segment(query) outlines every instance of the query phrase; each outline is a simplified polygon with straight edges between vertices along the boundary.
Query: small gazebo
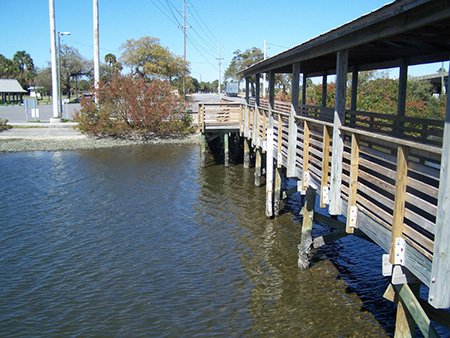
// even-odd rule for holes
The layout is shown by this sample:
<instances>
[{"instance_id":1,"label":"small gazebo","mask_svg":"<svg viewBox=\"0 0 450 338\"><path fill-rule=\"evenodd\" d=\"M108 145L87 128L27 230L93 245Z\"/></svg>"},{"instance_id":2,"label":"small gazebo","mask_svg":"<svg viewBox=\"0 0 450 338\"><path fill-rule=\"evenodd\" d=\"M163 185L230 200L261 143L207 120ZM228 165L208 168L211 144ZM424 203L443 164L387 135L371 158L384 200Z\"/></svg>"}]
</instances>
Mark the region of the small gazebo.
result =
<instances>
[{"instance_id":1,"label":"small gazebo","mask_svg":"<svg viewBox=\"0 0 450 338\"><path fill-rule=\"evenodd\" d=\"M0 103L4 104L7 103L21 103L23 98L23 94L27 92L22 87L17 80L13 79L0 79Z\"/></svg>"}]
</instances>

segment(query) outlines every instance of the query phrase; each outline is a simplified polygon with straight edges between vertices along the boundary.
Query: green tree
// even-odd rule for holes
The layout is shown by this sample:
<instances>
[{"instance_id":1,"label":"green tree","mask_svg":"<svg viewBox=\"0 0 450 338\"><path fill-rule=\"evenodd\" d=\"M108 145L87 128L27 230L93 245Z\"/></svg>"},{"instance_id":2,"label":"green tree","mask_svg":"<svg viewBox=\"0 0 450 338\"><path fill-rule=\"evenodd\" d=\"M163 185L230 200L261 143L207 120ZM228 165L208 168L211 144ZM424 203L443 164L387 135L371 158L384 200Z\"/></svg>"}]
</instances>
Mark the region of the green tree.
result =
<instances>
[{"instance_id":1,"label":"green tree","mask_svg":"<svg viewBox=\"0 0 450 338\"><path fill-rule=\"evenodd\" d=\"M236 50L232 59L229 66L225 72L225 79L229 79L240 82L243 78L242 74L237 73L264 59L264 54L261 49L256 47L251 47L253 48L248 49L243 52ZM254 95L255 91L255 77L251 77L250 80L252 95Z\"/></svg>"},{"instance_id":2,"label":"green tree","mask_svg":"<svg viewBox=\"0 0 450 338\"><path fill-rule=\"evenodd\" d=\"M29 85L29 81L34 77L36 73L34 68L34 64L32 59L30 55L24 51L17 51L13 57L13 62L15 69L17 79L22 86L25 90Z\"/></svg>"},{"instance_id":3,"label":"green tree","mask_svg":"<svg viewBox=\"0 0 450 338\"><path fill-rule=\"evenodd\" d=\"M50 95L52 88L51 67L47 67L42 69L37 69L36 77L34 78L34 82L35 86L39 87L43 87L38 91L43 95Z\"/></svg>"},{"instance_id":4,"label":"green tree","mask_svg":"<svg viewBox=\"0 0 450 338\"><path fill-rule=\"evenodd\" d=\"M147 79L158 78L165 79L170 81L174 78L179 78L183 76L183 74L189 74L188 63L185 64L182 58L170 52L168 48L161 46L158 38L146 36L136 40L132 39L123 44L121 48L123 51L120 58L123 64L131 68L131 73Z\"/></svg>"},{"instance_id":5,"label":"green tree","mask_svg":"<svg viewBox=\"0 0 450 338\"><path fill-rule=\"evenodd\" d=\"M73 78L76 82L80 77L87 76L92 76L93 64L85 58L79 53L78 49L63 44L60 49L61 51L61 85L63 93L68 95L69 100L70 98Z\"/></svg>"},{"instance_id":6,"label":"green tree","mask_svg":"<svg viewBox=\"0 0 450 338\"><path fill-rule=\"evenodd\" d=\"M15 69L16 69L14 64L13 61L5 57L1 54L0 55L0 78L12 78L14 77Z\"/></svg>"}]
</instances>

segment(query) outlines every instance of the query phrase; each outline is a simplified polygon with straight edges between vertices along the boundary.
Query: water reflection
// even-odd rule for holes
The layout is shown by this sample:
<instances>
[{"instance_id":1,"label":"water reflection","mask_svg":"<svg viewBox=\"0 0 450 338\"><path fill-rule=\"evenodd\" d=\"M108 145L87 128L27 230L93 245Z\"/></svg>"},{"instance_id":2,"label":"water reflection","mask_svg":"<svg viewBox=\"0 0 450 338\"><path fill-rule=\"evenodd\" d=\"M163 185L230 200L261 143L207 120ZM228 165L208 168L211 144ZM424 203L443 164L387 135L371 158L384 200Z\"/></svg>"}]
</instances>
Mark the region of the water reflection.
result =
<instances>
[{"instance_id":1,"label":"water reflection","mask_svg":"<svg viewBox=\"0 0 450 338\"><path fill-rule=\"evenodd\" d=\"M363 304L354 292L347 292L348 282L340 278L340 273L330 261L317 261L311 269L304 271L297 270L297 245L299 241L299 221L290 211L273 220L265 219L265 188L253 185L253 172L238 165L227 168L208 159L206 169L199 166L199 150L197 146L144 146L127 148L55 153L23 153L0 156L0 176L3 180L0 210L0 337L70 336L184 336L266 337L287 336L314 337L357 336L385 337L385 333L371 313L363 310ZM354 263L339 261L344 266Z\"/></svg>"}]
</instances>

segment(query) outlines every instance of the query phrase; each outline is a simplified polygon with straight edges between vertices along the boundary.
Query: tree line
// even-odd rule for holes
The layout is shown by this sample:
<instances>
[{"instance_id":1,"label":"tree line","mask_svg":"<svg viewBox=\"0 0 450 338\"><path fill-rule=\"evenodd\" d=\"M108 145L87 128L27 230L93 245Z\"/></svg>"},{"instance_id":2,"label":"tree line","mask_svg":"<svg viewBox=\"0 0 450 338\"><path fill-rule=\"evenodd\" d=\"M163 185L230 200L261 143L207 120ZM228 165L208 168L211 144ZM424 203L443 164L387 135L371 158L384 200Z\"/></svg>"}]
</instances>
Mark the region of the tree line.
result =
<instances>
[{"instance_id":1,"label":"tree line","mask_svg":"<svg viewBox=\"0 0 450 338\"><path fill-rule=\"evenodd\" d=\"M357 102L357 110L393 114L397 114L397 100L399 84L398 79L390 79L386 71L368 71L366 72L359 72ZM436 95L430 82L423 80L417 80L410 78L407 83L406 112L408 116L439 119L445 119L446 95ZM241 82L243 77L239 72L256 63L264 60L264 55L261 49L254 47L244 51L236 50L228 68L225 73L225 80ZM275 91L277 100L286 101L291 101L291 74L275 74ZM306 98L306 104L313 105L322 105L322 84L314 84L311 79L307 79ZM327 107L334 107L335 91L335 83L327 83ZM350 108L351 88L351 75L349 73L347 87L347 107ZM251 95L255 96L255 77L249 77ZM437 72L446 71L443 69L438 69ZM299 92L303 91L302 85Z\"/></svg>"}]
</instances>

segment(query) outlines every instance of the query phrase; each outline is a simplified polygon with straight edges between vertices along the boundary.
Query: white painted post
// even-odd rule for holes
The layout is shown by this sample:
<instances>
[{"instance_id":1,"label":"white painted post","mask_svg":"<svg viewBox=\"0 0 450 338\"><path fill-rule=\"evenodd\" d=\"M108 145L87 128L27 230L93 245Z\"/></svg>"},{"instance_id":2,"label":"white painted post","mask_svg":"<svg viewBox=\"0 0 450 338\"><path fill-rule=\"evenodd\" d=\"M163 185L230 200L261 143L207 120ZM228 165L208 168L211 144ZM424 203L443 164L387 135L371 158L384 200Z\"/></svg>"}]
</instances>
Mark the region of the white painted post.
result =
<instances>
[{"instance_id":1,"label":"white painted post","mask_svg":"<svg viewBox=\"0 0 450 338\"><path fill-rule=\"evenodd\" d=\"M275 73L272 71L270 71L269 76L269 115L267 131L266 163L266 217L273 217L273 194L274 172L274 158L273 154L274 132L274 122L273 115L272 111L274 107L274 99Z\"/></svg>"},{"instance_id":2,"label":"white painted post","mask_svg":"<svg viewBox=\"0 0 450 338\"><path fill-rule=\"evenodd\" d=\"M59 94L58 79L57 68L56 41L55 18L55 11L54 0L49 0L50 29L51 41L51 56L52 78L52 91L53 113L52 117L49 122L61 122L59 114L59 105L60 99Z\"/></svg>"},{"instance_id":3,"label":"white painted post","mask_svg":"<svg viewBox=\"0 0 450 338\"><path fill-rule=\"evenodd\" d=\"M93 0L93 18L94 40L94 85L97 90L100 78L100 74L99 51L99 23L98 4L98 0ZM98 95L96 95L95 98L95 102L98 103Z\"/></svg>"},{"instance_id":4,"label":"white painted post","mask_svg":"<svg viewBox=\"0 0 450 338\"><path fill-rule=\"evenodd\" d=\"M293 66L292 84L292 88L291 109L289 120L289 140L288 145L287 168L287 177L297 177L296 162L296 154L297 132L297 126L295 120L295 116L298 112L299 98L299 91L300 63L295 63Z\"/></svg>"},{"instance_id":5,"label":"white painted post","mask_svg":"<svg viewBox=\"0 0 450 338\"><path fill-rule=\"evenodd\" d=\"M330 215L337 215L341 214L342 204L341 195L342 173L342 167L344 143L344 137L339 128L343 125L345 125L345 117L346 109L345 105L346 101L346 88L348 65L348 50L338 51L337 56L336 93L333 130L332 153L331 184L329 211Z\"/></svg>"},{"instance_id":6,"label":"white painted post","mask_svg":"<svg viewBox=\"0 0 450 338\"><path fill-rule=\"evenodd\" d=\"M430 286L429 293L429 301L432 306L436 308L450 308L450 259L448 242L450 238L450 189L447 188L450 186L450 95L448 95L447 100L442 153L439 191L438 202L438 208L436 222L436 228ZM448 80L448 85L450 85L450 76Z\"/></svg>"}]
</instances>

